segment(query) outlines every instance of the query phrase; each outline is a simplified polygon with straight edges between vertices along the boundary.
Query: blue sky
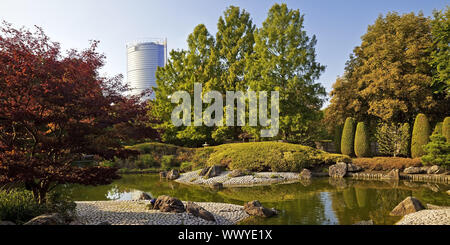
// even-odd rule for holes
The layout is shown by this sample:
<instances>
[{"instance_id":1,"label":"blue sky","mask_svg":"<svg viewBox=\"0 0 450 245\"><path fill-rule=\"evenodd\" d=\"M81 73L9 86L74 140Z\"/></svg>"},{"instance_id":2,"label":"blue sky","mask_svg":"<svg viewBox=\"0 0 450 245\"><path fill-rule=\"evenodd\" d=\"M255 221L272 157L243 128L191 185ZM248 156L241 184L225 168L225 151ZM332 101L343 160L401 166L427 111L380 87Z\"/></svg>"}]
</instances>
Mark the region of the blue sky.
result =
<instances>
[{"instance_id":1,"label":"blue sky","mask_svg":"<svg viewBox=\"0 0 450 245\"><path fill-rule=\"evenodd\" d=\"M227 6L234 5L246 9L251 15L255 24L259 27L263 22L270 7L275 3L287 3L289 8L298 9L305 15L305 27L309 35L316 34L318 41L316 48L319 62L327 66L326 71L319 80L329 91L337 76L342 74L347 59L355 46L360 45L360 37L366 32L368 25L373 24L379 14L385 14L390 11L402 13L423 11L428 17L434 9L443 9L450 1L440 0L378 0L374 1L352 0L302 0L290 1L246 0L237 1L211 0L98 0L0 0L0 20L4 20L18 26L32 27L34 25L42 26L52 40L60 42L63 48L86 48L92 39L101 41L99 51L105 53L107 57L107 63L101 73L112 75L121 73L126 77L126 42L142 38L163 38L167 37L169 50L186 48L186 39L196 25L202 23L206 25L211 34L215 34L217 21Z\"/></svg>"}]
</instances>

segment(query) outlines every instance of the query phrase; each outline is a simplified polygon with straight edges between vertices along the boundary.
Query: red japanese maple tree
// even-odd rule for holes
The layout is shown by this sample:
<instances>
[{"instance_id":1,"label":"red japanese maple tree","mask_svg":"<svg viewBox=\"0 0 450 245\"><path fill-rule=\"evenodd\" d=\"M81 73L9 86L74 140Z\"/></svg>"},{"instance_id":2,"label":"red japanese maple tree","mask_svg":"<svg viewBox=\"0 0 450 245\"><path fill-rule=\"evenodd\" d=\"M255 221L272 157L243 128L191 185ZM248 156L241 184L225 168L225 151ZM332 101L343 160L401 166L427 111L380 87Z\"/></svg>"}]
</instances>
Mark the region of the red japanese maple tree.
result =
<instances>
[{"instance_id":1,"label":"red japanese maple tree","mask_svg":"<svg viewBox=\"0 0 450 245\"><path fill-rule=\"evenodd\" d=\"M83 51L71 50L63 55L59 44L50 41L41 28L36 27L36 32L31 32L23 28L16 29L6 22L0 26L0 184L17 183L24 184L33 191L36 201L40 203L46 203L46 194L59 183L76 183L88 185L108 184L118 177L116 169L98 166L77 167L72 163L85 154L101 156L105 158L111 158L115 156L123 156L130 152L124 150L115 134L114 125L126 124L135 116L141 113L143 106L138 97L127 98L122 95L128 88L121 83L123 77L119 76L109 79L99 76L99 70L104 64L104 56L96 52L97 42L92 42L91 47Z\"/></svg>"}]
</instances>

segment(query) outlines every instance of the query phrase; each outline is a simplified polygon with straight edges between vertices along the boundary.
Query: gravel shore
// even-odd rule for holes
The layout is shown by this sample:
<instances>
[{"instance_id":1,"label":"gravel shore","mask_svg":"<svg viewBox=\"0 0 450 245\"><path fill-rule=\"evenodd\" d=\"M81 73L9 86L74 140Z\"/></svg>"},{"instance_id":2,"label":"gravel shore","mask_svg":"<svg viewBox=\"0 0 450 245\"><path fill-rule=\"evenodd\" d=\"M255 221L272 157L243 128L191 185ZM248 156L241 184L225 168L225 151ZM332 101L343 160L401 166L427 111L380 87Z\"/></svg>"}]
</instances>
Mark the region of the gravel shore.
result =
<instances>
[{"instance_id":1,"label":"gravel shore","mask_svg":"<svg viewBox=\"0 0 450 245\"><path fill-rule=\"evenodd\" d=\"M403 217L400 221L395 224L397 225L450 225L450 209L436 209L432 210L428 209L430 210L424 210L409 214Z\"/></svg>"},{"instance_id":2,"label":"gravel shore","mask_svg":"<svg viewBox=\"0 0 450 245\"><path fill-rule=\"evenodd\" d=\"M187 213L176 214L174 213L164 213L154 210L149 210L146 206L150 203L147 201L94 201L92 202L76 202L77 205L76 210L80 222L87 225L96 225L103 222L107 222L113 225L234 225L248 217L242 206L222 203L196 203L214 215L216 222L207 221Z\"/></svg>"},{"instance_id":3,"label":"gravel shore","mask_svg":"<svg viewBox=\"0 0 450 245\"><path fill-rule=\"evenodd\" d=\"M215 183L222 183L226 187L238 187L247 186L266 185L278 183L288 183L295 182L299 180L299 173L290 173L264 172L256 173L252 175L248 175L239 177L229 177L228 174L232 172L228 171L224 171L218 176L212 178L206 179L199 175L200 171L194 171L183 174L175 181L179 183L201 185L211 185Z\"/></svg>"}]
</instances>

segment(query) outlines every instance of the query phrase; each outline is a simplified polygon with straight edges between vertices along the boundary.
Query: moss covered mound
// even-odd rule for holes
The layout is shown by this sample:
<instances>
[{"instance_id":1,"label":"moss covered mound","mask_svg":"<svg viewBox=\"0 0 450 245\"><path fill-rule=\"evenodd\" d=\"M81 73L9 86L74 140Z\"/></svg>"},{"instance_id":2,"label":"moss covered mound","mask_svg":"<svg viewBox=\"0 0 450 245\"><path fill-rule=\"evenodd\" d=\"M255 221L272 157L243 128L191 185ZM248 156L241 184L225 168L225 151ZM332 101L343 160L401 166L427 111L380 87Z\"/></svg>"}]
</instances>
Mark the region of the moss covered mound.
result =
<instances>
[{"instance_id":1,"label":"moss covered mound","mask_svg":"<svg viewBox=\"0 0 450 245\"><path fill-rule=\"evenodd\" d=\"M329 153L309 147L300 145L275 142L258 142L256 143L241 143L220 145L209 149L209 156L207 161L207 165L213 165L218 164L226 167L232 170L236 169L240 169L259 172L264 171L289 172L298 172L305 168L310 168L322 165L330 165L339 161L343 161L347 162L351 161L349 157L342 155ZM204 153L205 149L200 151Z\"/></svg>"}]
</instances>

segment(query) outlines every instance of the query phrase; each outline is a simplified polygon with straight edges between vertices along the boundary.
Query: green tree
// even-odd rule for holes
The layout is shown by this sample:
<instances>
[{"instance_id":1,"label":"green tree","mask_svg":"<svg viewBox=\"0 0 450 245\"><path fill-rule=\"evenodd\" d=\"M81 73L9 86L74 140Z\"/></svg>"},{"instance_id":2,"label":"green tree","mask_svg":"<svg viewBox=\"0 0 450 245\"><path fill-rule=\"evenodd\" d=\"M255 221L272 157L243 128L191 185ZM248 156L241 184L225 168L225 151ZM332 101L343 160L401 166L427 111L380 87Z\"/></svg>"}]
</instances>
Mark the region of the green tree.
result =
<instances>
[{"instance_id":1,"label":"green tree","mask_svg":"<svg viewBox=\"0 0 450 245\"><path fill-rule=\"evenodd\" d=\"M424 149L426 153L426 155L422 156L421 161L426 165L438 165L447 168L450 163L450 144L443 135L439 134L435 134L430 137L431 141L426 145L425 144Z\"/></svg>"},{"instance_id":2,"label":"green tree","mask_svg":"<svg viewBox=\"0 0 450 245\"><path fill-rule=\"evenodd\" d=\"M355 148L355 155L358 157L369 157L371 154L370 144L369 137L369 133L365 123L360 121L357 125L355 137L354 150Z\"/></svg>"},{"instance_id":3,"label":"green tree","mask_svg":"<svg viewBox=\"0 0 450 245\"><path fill-rule=\"evenodd\" d=\"M378 125L375 135L377 142L378 148L378 152L383 155L392 156L396 157L400 155L403 156L408 156L409 154L410 131L410 127L408 123L400 124L402 123L387 123L383 122Z\"/></svg>"},{"instance_id":4,"label":"green tree","mask_svg":"<svg viewBox=\"0 0 450 245\"><path fill-rule=\"evenodd\" d=\"M449 20L450 12L450 6L447 6L445 10L435 11L433 14L434 17L431 22L431 30L432 34L433 44L431 48L431 57L430 64L433 69L433 81L432 85L433 89L437 95L440 95L448 98L450 90L450 50L449 46L450 40L450 18Z\"/></svg>"},{"instance_id":5,"label":"green tree","mask_svg":"<svg viewBox=\"0 0 450 245\"><path fill-rule=\"evenodd\" d=\"M423 146L427 145L429 141L430 131L430 126L427 118L426 115L422 114L418 114L415 121L413 129L412 137L411 150L411 154L413 158L417 158L422 156L426 153L424 149L423 150Z\"/></svg>"},{"instance_id":6,"label":"green tree","mask_svg":"<svg viewBox=\"0 0 450 245\"><path fill-rule=\"evenodd\" d=\"M335 127L333 136L333 140L335 147L337 153L341 153L341 142L343 127L342 125Z\"/></svg>"},{"instance_id":7,"label":"green tree","mask_svg":"<svg viewBox=\"0 0 450 245\"><path fill-rule=\"evenodd\" d=\"M316 61L316 54L315 50L316 36L309 37L304 29L304 16L297 10L290 9L284 4L275 4L269 11L267 19L263 23L262 27L255 32L255 43L254 52L247 61L246 70L250 89L257 91L280 91L280 137L285 140L302 143L312 142L311 136L315 134L316 124L322 118L321 108L326 94L323 86L315 81L326 68Z\"/></svg>"},{"instance_id":8,"label":"green tree","mask_svg":"<svg viewBox=\"0 0 450 245\"><path fill-rule=\"evenodd\" d=\"M435 134L440 134L442 135L443 133L442 128L443 130L443 122L438 122L435 127L432 134L434 135Z\"/></svg>"},{"instance_id":9,"label":"green tree","mask_svg":"<svg viewBox=\"0 0 450 245\"><path fill-rule=\"evenodd\" d=\"M432 87L433 81L432 67L430 65L433 41L430 19L426 17L421 13L417 14L412 13L400 15L394 12L378 18L373 25L369 26L366 34L362 36L362 44L355 48L346 65L344 76L337 80L331 93L331 101L326 119L327 123L331 124L335 121L340 122L345 118L350 115L361 121L371 122L380 120L400 123L413 121L415 116L418 111L426 113L434 120L440 118L449 101L442 96L436 96Z\"/></svg>"},{"instance_id":10,"label":"green tree","mask_svg":"<svg viewBox=\"0 0 450 245\"><path fill-rule=\"evenodd\" d=\"M447 139L448 142L450 142L450 117L446 117L443 122L442 128L442 132L443 136Z\"/></svg>"},{"instance_id":11,"label":"green tree","mask_svg":"<svg viewBox=\"0 0 450 245\"><path fill-rule=\"evenodd\" d=\"M355 120L350 117L346 119L343 130L341 144L341 153L345 155L351 156L354 155L354 147L355 127Z\"/></svg>"}]
</instances>

